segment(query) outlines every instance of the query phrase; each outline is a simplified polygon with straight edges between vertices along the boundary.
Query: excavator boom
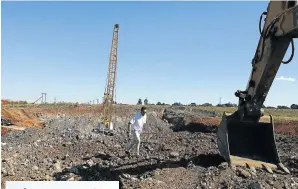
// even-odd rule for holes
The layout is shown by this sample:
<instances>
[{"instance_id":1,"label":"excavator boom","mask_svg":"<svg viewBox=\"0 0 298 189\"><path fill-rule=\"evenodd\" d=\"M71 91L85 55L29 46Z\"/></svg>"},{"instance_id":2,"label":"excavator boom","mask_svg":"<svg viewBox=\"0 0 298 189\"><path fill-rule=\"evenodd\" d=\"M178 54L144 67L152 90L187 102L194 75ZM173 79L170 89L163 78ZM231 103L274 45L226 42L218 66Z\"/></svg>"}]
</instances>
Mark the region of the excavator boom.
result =
<instances>
[{"instance_id":1,"label":"excavator boom","mask_svg":"<svg viewBox=\"0 0 298 189\"><path fill-rule=\"evenodd\" d=\"M235 94L239 99L238 110L231 115L223 114L222 120L217 133L218 139L217 143L221 155L231 164L253 167L264 167L271 172L272 169L279 167L289 173L280 161L275 141L273 119L270 114L266 121L262 107L264 102L280 66L282 63L287 64L293 59L294 53L294 38L298 38L298 6L297 1L270 1L266 12L262 13L260 21L260 37L257 49L254 57L252 61L252 69L246 89L243 91L238 90ZM290 44L291 44L291 58L287 61L282 61L285 55ZM261 32L261 21L263 15L266 15L265 23Z\"/></svg>"}]
</instances>

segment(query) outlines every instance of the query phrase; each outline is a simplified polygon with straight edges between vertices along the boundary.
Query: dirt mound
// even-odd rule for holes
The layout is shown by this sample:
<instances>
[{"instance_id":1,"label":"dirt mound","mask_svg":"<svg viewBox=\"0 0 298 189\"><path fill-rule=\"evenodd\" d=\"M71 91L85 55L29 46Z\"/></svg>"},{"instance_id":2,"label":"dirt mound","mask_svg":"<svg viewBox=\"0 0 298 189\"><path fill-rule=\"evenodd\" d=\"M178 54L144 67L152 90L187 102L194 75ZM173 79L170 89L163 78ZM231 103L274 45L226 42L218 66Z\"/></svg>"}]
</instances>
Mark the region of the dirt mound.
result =
<instances>
[{"instance_id":1,"label":"dirt mound","mask_svg":"<svg viewBox=\"0 0 298 189\"><path fill-rule=\"evenodd\" d=\"M44 126L44 122L39 120L37 116L31 113L29 113L23 109L12 109L2 108L1 116L3 119L10 120L14 125L19 126L28 127L39 128L43 128Z\"/></svg>"},{"instance_id":2,"label":"dirt mound","mask_svg":"<svg viewBox=\"0 0 298 189\"><path fill-rule=\"evenodd\" d=\"M289 135L294 135L292 136L298 135L298 121L289 121L283 120L285 121L278 120L280 121L275 121L275 132L278 133Z\"/></svg>"},{"instance_id":3,"label":"dirt mound","mask_svg":"<svg viewBox=\"0 0 298 189\"><path fill-rule=\"evenodd\" d=\"M175 131L182 131L199 132L203 132L207 133L211 132L215 132L220 122L221 118L216 116L216 115L218 115L213 112L204 111L188 112L179 110L165 109L163 116L163 119L172 124L173 124L172 129ZM212 117L209 116L212 115Z\"/></svg>"},{"instance_id":4,"label":"dirt mound","mask_svg":"<svg viewBox=\"0 0 298 189\"><path fill-rule=\"evenodd\" d=\"M208 126L216 126L220 124L221 118L222 117L207 117L202 119L201 119L200 123L201 123Z\"/></svg>"},{"instance_id":5,"label":"dirt mound","mask_svg":"<svg viewBox=\"0 0 298 189\"><path fill-rule=\"evenodd\" d=\"M184 130L198 132L205 132L203 131L209 132L211 128L211 132L215 132L216 130L217 129L212 127L218 127L221 121L221 118L217 112L195 109L191 111L183 111L176 109L166 109L163 115L163 119L167 120L170 123L174 125L173 128L178 131L179 130L180 131ZM296 136L294 135L298 135L298 121L284 120L277 120L275 121L274 122L275 128L275 133Z\"/></svg>"}]
</instances>

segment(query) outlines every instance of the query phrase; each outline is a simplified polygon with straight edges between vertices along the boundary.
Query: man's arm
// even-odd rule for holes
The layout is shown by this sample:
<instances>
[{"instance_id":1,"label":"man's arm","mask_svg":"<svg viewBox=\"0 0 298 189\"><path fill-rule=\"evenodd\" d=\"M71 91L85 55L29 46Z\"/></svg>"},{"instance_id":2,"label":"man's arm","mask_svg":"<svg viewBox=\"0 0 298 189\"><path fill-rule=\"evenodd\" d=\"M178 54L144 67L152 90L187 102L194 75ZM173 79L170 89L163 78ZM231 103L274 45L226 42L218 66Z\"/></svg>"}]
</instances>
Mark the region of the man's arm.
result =
<instances>
[{"instance_id":1,"label":"man's arm","mask_svg":"<svg viewBox=\"0 0 298 189\"><path fill-rule=\"evenodd\" d=\"M131 132L131 123L132 125L135 121L135 115L128 123L128 129L127 133L130 134Z\"/></svg>"},{"instance_id":2,"label":"man's arm","mask_svg":"<svg viewBox=\"0 0 298 189\"><path fill-rule=\"evenodd\" d=\"M144 122L145 125L147 122L147 115L145 115Z\"/></svg>"}]
</instances>

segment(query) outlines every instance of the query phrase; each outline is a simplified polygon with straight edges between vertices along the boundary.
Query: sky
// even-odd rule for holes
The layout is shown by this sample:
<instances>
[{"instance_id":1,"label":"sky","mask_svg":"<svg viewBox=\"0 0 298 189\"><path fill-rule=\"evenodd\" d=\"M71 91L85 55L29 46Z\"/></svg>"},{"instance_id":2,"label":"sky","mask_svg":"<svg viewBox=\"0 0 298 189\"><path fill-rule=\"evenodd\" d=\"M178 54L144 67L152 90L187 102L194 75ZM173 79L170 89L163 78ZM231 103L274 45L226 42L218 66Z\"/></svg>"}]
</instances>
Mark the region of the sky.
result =
<instances>
[{"instance_id":1,"label":"sky","mask_svg":"<svg viewBox=\"0 0 298 189\"><path fill-rule=\"evenodd\" d=\"M263 2L2 2L2 87L1 96L6 99L34 101L38 99L44 91L47 95L47 102L53 102L55 97L57 101L82 102L87 102L91 100L102 99L105 88L112 37L114 24L120 24L116 89L116 102L136 105L138 98L144 99L148 97L149 103L163 102L168 103L180 102L186 104L193 102L200 104L207 102L217 105L221 96L221 103L238 103L238 99L233 95L237 89L245 90L251 70L251 61L255 53L259 39L258 25L260 14L266 10L268 2ZM276 78L293 78L291 79L276 79L273 84L265 102L266 106L288 105L297 103L298 89L298 56L295 56L292 62L286 65L282 64ZM290 49L284 59L289 59Z\"/></svg>"}]
</instances>

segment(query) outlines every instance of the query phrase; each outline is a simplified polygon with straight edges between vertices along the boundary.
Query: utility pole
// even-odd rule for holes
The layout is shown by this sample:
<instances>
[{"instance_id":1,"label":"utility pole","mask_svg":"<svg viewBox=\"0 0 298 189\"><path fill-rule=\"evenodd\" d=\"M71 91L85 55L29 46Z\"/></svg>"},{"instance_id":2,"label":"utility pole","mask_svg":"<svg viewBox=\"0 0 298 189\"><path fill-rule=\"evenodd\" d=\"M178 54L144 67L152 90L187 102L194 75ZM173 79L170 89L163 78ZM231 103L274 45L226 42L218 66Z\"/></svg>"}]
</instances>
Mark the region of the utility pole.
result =
<instances>
[{"instance_id":1,"label":"utility pole","mask_svg":"<svg viewBox=\"0 0 298 189\"><path fill-rule=\"evenodd\" d=\"M219 105L221 105L221 101L222 97L220 97Z\"/></svg>"},{"instance_id":2,"label":"utility pole","mask_svg":"<svg viewBox=\"0 0 298 189\"><path fill-rule=\"evenodd\" d=\"M41 104L45 104L46 102L46 94L48 93L41 93L42 95L41 100Z\"/></svg>"}]
</instances>

